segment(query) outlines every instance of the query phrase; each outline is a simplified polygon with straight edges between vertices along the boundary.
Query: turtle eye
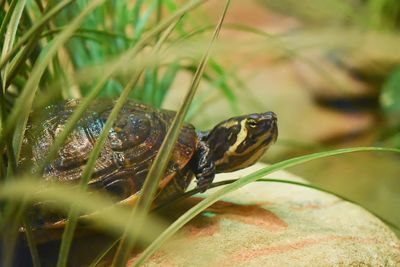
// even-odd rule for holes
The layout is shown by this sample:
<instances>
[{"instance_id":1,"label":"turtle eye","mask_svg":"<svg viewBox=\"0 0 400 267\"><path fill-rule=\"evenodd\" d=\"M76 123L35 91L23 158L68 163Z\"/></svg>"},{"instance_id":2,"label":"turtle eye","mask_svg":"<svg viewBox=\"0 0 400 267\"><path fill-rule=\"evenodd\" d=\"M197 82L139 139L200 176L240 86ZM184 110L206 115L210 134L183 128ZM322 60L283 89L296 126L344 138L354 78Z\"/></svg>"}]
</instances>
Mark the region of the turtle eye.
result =
<instances>
[{"instance_id":1,"label":"turtle eye","mask_svg":"<svg viewBox=\"0 0 400 267\"><path fill-rule=\"evenodd\" d=\"M258 125L257 121L253 119L249 119L247 122L247 125L251 128L256 128Z\"/></svg>"}]
</instances>

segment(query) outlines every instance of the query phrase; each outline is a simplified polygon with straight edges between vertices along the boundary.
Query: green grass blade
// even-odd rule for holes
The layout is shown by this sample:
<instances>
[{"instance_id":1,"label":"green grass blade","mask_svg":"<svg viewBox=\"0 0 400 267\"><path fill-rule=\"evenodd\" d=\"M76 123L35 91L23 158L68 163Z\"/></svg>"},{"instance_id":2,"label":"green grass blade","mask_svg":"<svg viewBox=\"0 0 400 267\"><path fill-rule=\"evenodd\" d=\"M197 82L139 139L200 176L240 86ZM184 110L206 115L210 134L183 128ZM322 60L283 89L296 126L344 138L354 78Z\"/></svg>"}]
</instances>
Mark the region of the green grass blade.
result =
<instances>
[{"instance_id":1,"label":"green grass blade","mask_svg":"<svg viewBox=\"0 0 400 267\"><path fill-rule=\"evenodd\" d=\"M102 75L100 80L94 87L86 97L82 100L80 104L67 122L62 132L55 140L46 157L40 165L38 169L39 173L43 171L45 167L54 157L59 149L62 145L81 117L92 101L99 93L107 81L120 70L125 70L127 65L131 64L137 54L143 48L150 43L152 39L169 26L177 19L187 12L193 9L206 0L195 0L185 5L170 16L162 21L147 34L136 43L135 46L120 56L116 62L106 69Z\"/></svg>"},{"instance_id":2,"label":"green grass blade","mask_svg":"<svg viewBox=\"0 0 400 267\"><path fill-rule=\"evenodd\" d=\"M23 218L24 208L20 205L20 201L19 203L13 203L14 205L10 208L14 208L14 219L7 229L6 230L4 226L0 228L0 229L5 232L1 234L2 240L1 240L3 243L4 249L2 257L1 262L0 261L1 266L7 267L11 266L15 253L15 248L18 237L18 230L20 223L20 218ZM7 244L7 246L4 245L5 244Z\"/></svg>"},{"instance_id":3,"label":"green grass blade","mask_svg":"<svg viewBox=\"0 0 400 267\"><path fill-rule=\"evenodd\" d=\"M83 21L86 15L87 15L98 5L105 0L95 0L90 3L71 23L61 34L56 37L44 57L36 63L29 80L27 82L21 94L16 101L15 104L8 117L0 137L0 150L4 142L7 139L14 129L16 122L26 125L31 108L38 86L40 80L45 70L55 54L56 54L58 50L71 36ZM23 134L19 134L20 138L22 138ZM17 140L16 143L20 143L22 142Z\"/></svg>"},{"instance_id":4,"label":"green grass blade","mask_svg":"<svg viewBox=\"0 0 400 267\"><path fill-rule=\"evenodd\" d=\"M161 20L162 16L162 1L160 0L156 0L156 21L157 23Z\"/></svg>"},{"instance_id":5,"label":"green grass blade","mask_svg":"<svg viewBox=\"0 0 400 267\"><path fill-rule=\"evenodd\" d=\"M90 154L80 180L80 186L81 190L86 190L88 182L94 170L94 166L108 135L111 128L118 114L127 100L130 93L137 83L142 72L132 76L134 77L128 82L121 95L115 104L109 116L106 121L101 133L97 139L94 147ZM68 218L68 222L64 231L58 260L57 267L62 267L66 266L69 252L73 237L74 232L76 227L79 213L76 209L72 209L69 213Z\"/></svg>"},{"instance_id":6,"label":"green grass blade","mask_svg":"<svg viewBox=\"0 0 400 267\"><path fill-rule=\"evenodd\" d=\"M21 70L22 66L29 55L29 54L35 47L35 46L40 37L40 33L39 31L36 35L32 36L33 37L29 40L27 45L22 49L21 53L18 53L16 58L16 62L12 67L9 73L9 79L12 80ZM21 123L16 124L15 131L12 139L13 150L15 153L15 160L18 162L20 155L21 145L22 147L23 136L25 128L25 121L23 120L19 122Z\"/></svg>"},{"instance_id":7,"label":"green grass blade","mask_svg":"<svg viewBox=\"0 0 400 267\"><path fill-rule=\"evenodd\" d=\"M216 75L210 75L210 71L204 73L203 77L206 81L210 83L212 87L201 95L197 100L191 107L187 115L186 119L191 120L194 115L200 113L198 112L206 102L206 100L209 96L212 90L216 88L221 91L229 105L234 115L240 115L240 110L236 96L234 91L232 87L228 83L228 79L233 79L235 75L233 73L229 75L227 73L216 61L211 59L210 62L210 69L215 71ZM189 67L188 70L192 72L192 67Z\"/></svg>"},{"instance_id":8,"label":"green grass blade","mask_svg":"<svg viewBox=\"0 0 400 267\"><path fill-rule=\"evenodd\" d=\"M2 60L9 51L12 47L14 43L18 27L22 14L23 11L25 7L26 0L15 0L12 2L17 2L13 11L12 9L12 14L9 22L7 25L7 30L6 30L4 39L2 52L1 57ZM5 67L1 72L2 76L3 87L3 91L4 93L6 89L5 85L7 82L7 64ZM14 6L13 3L11 3L11 6Z\"/></svg>"},{"instance_id":9,"label":"green grass blade","mask_svg":"<svg viewBox=\"0 0 400 267\"><path fill-rule=\"evenodd\" d=\"M9 22L6 15L6 20L2 24L1 33L5 33L2 52L0 58L3 60L7 54L12 48L15 40L17 31L26 2L25 0L19 1L14 0L11 4L8 13L10 15ZM7 173L11 176L16 171L17 161L15 151L12 145L12 139L10 138L5 141L7 148L7 154L9 162ZM9 61L1 71L1 75L2 89L2 99L6 92L8 80L8 67L10 63ZM6 113L5 106L2 106L2 119L5 124ZM2 100L2 104L4 104L4 100Z\"/></svg>"},{"instance_id":10,"label":"green grass blade","mask_svg":"<svg viewBox=\"0 0 400 267\"><path fill-rule=\"evenodd\" d=\"M215 41L218 36L228 9L231 0L227 0L223 11L212 38L207 49L200 62L197 70L195 74L191 85L182 105L178 111L166 135L158 153L147 175L137 204L132 213L131 219L137 221L139 226L138 231L143 227L143 223L145 219L145 215L149 210L162 176L164 175L168 163L173 149L180 132L180 129L199 84L203 73L209 59L212 47ZM119 245L113 264L115 266L122 266L126 265L129 253L134 244L135 240L128 239L124 234Z\"/></svg>"},{"instance_id":11,"label":"green grass blade","mask_svg":"<svg viewBox=\"0 0 400 267\"><path fill-rule=\"evenodd\" d=\"M111 112L105 124L99 137L98 137L95 145L89 156L88 162L87 162L80 181L80 186L81 190L86 190L88 182L93 172L95 164L108 135L109 131L131 92L135 88L140 77L144 70L144 66L126 85ZM69 251L73 236L74 231L77 225L78 213L77 209L73 209L69 212L68 221L64 232L59 255L59 260L57 264L58 267L65 266L67 262ZM166 32L158 41L154 48L154 53L157 53L163 43L177 23L170 25Z\"/></svg>"},{"instance_id":12,"label":"green grass blade","mask_svg":"<svg viewBox=\"0 0 400 267\"><path fill-rule=\"evenodd\" d=\"M113 32L102 29L96 29L84 28L82 27L76 31L75 36L85 37L86 38L94 40L99 40L103 38L108 38L104 41L109 41L117 39L122 39L127 42L133 42L133 39L132 39L125 35L117 32ZM43 33L41 37L44 37L58 33L65 29L65 27L57 27L59 28L54 28L46 31Z\"/></svg>"},{"instance_id":13,"label":"green grass blade","mask_svg":"<svg viewBox=\"0 0 400 267\"><path fill-rule=\"evenodd\" d=\"M2 69L7 63L10 58L14 56L25 43L44 25L67 6L75 0L65 0L63 1L62 1L58 4L41 18L38 22L33 25L19 40L12 48L10 52L8 53L1 59L0 64L0 69Z\"/></svg>"},{"instance_id":14,"label":"green grass blade","mask_svg":"<svg viewBox=\"0 0 400 267\"><path fill-rule=\"evenodd\" d=\"M156 79L154 76L154 72L150 69L145 70L144 80L143 91L144 89L143 96L143 102L151 105L153 101L152 101L155 89L154 84L154 80Z\"/></svg>"},{"instance_id":15,"label":"green grass blade","mask_svg":"<svg viewBox=\"0 0 400 267\"><path fill-rule=\"evenodd\" d=\"M11 140L9 136L16 126L17 131L13 137L15 144L21 144L25 127L33 101L39 82L48 64L56 53L59 47L67 41L75 29L78 28L85 15L99 3L95 0L91 5L79 15L63 33L56 37L46 54L35 66L30 78L25 86L23 91L16 101L14 107L8 117L0 137L0 142L4 142L4 140ZM36 257L36 252L32 250L32 255ZM18 155L20 151L15 151L16 155ZM34 262L37 262L37 259L33 259ZM30 248L34 248L32 245Z\"/></svg>"},{"instance_id":16,"label":"green grass blade","mask_svg":"<svg viewBox=\"0 0 400 267\"><path fill-rule=\"evenodd\" d=\"M356 148L348 148L310 154L282 161L254 172L215 192L193 207L184 214L172 224L143 252L132 266L139 266L145 262L153 253L184 225L205 209L219 200L225 195L261 178L266 175L274 172L308 162L309 161L327 157L349 153L370 151L385 152L393 152L400 153L400 149L395 149L375 147L360 147Z\"/></svg>"},{"instance_id":17,"label":"green grass blade","mask_svg":"<svg viewBox=\"0 0 400 267\"><path fill-rule=\"evenodd\" d=\"M162 89L157 83L158 83L158 64L155 64L155 65L148 69L147 71L148 75L151 79L150 81L145 82L145 91L143 95L143 100L146 101L156 107L160 107L158 106L157 105L157 97L159 93ZM155 37L158 39L158 40L154 47L154 49L155 53L159 53L161 47L165 42L177 25L182 17L175 21L175 23L172 23L168 29L167 29L163 35Z\"/></svg>"},{"instance_id":18,"label":"green grass blade","mask_svg":"<svg viewBox=\"0 0 400 267\"><path fill-rule=\"evenodd\" d=\"M36 5L37 5L37 6L39 10L39 11L43 13L44 9L43 4L42 5L41 0L34 0Z\"/></svg>"},{"instance_id":19,"label":"green grass blade","mask_svg":"<svg viewBox=\"0 0 400 267\"><path fill-rule=\"evenodd\" d=\"M338 198L358 206L362 206L360 204L340 194L334 192L330 190L324 189L310 184L293 181L291 181L280 179L270 179L265 178L257 180L257 182L265 182L282 183L291 184L293 185L305 187L319 191L332 195L336 196ZM382 221L387 225L397 230L398 231L400 231L400 227L398 226L394 223L387 220L379 215L373 211L364 207L362 208L364 209L378 218ZM236 182L234 181L232 180L232 182Z\"/></svg>"},{"instance_id":20,"label":"green grass blade","mask_svg":"<svg viewBox=\"0 0 400 267\"><path fill-rule=\"evenodd\" d=\"M149 20L156 7L156 2L157 1L153 0L149 7L140 18L139 17L135 24L135 33L134 37L135 39L139 39L142 34L144 28L146 24Z\"/></svg>"},{"instance_id":21,"label":"green grass blade","mask_svg":"<svg viewBox=\"0 0 400 267\"><path fill-rule=\"evenodd\" d=\"M66 212L72 207L79 207L82 214L88 214L88 216L79 219L86 225L91 225L107 231L107 232L116 236L121 235L126 229L126 223L130 214L130 209L121 205L115 205L115 201L102 194L94 192L88 193L73 187L59 184L58 183L44 184L41 180L26 176L24 177L19 177L0 184L0 200L3 201L21 202L23 199L26 203L41 203L49 201L53 204L55 209ZM150 224L148 229L143 229L139 237L142 243L148 243L152 241L154 237L154 233L160 232L165 226L165 222L153 215L146 223ZM129 229L129 236L133 237L134 228L136 224L128 225ZM34 233L38 229L32 229Z\"/></svg>"},{"instance_id":22,"label":"green grass blade","mask_svg":"<svg viewBox=\"0 0 400 267\"><path fill-rule=\"evenodd\" d=\"M337 197L345 201L349 202L358 206L362 206L360 204L352 200L332 191L325 189L319 187L308 183L304 183L290 180L273 178L262 178L255 181L256 182L262 182L279 183L288 184L305 187L326 193ZM167 203L158 207L154 210L160 210L173 205L187 198L196 194L201 193L201 190L198 188L188 191ZM388 225L398 231L400 231L400 227L393 223L383 218L371 210L364 207L363 208ZM213 183L210 185L209 189L231 184L239 180L240 179L231 179L229 180L225 180Z\"/></svg>"},{"instance_id":23,"label":"green grass blade","mask_svg":"<svg viewBox=\"0 0 400 267\"><path fill-rule=\"evenodd\" d=\"M18 0L15 0L11 2L8 10L5 15L5 16L2 21L0 28L0 36L5 36L5 33L8 27L9 23L9 22L11 18L14 13L15 8L17 3L18 3ZM4 9L4 7L0 7L3 9Z\"/></svg>"},{"instance_id":24,"label":"green grass blade","mask_svg":"<svg viewBox=\"0 0 400 267\"><path fill-rule=\"evenodd\" d=\"M221 65L220 65L214 60L210 61L213 70L218 74L219 78L215 82L217 87L220 88L234 111L238 111L237 103L237 99L235 94L233 90L228 84L228 78L226 72Z\"/></svg>"},{"instance_id":25,"label":"green grass blade","mask_svg":"<svg viewBox=\"0 0 400 267\"><path fill-rule=\"evenodd\" d=\"M41 267L39 255L34 238L31 231L28 226L28 224L25 219L23 222L23 225L26 230L25 233L25 235L29 249L31 255L32 263L33 267Z\"/></svg>"},{"instance_id":26,"label":"green grass blade","mask_svg":"<svg viewBox=\"0 0 400 267\"><path fill-rule=\"evenodd\" d=\"M98 266L103 259L109 254L114 247L116 247L116 246L120 240L121 239L117 239L108 247L101 253L90 263L89 267L94 267Z\"/></svg>"},{"instance_id":27,"label":"green grass blade","mask_svg":"<svg viewBox=\"0 0 400 267\"><path fill-rule=\"evenodd\" d=\"M10 84L14 81L14 78L24 72L23 68L25 67L24 64L29 55L29 54L37 45L38 41L40 37L40 31L38 31L36 35L32 36L32 37L28 42L26 46L20 49L20 50L16 55L11 61L3 70L7 72L7 77L4 81L4 88L8 88Z\"/></svg>"},{"instance_id":28,"label":"green grass blade","mask_svg":"<svg viewBox=\"0 0 400 267\"><path fill-rule=\"evenodd\" d=\"M155 93L155 106L159 108L161 108L164 99L168 90L172 84L179 70L181 69L179 63L176 61L171 64L170 65L163 76L159 82L159 85Z\"/></svg>"},{"instance_id":29,"label":"green grass blade","mask_svg":"<svg viewBox=\"0 0 400 267\"><path fill-rule=\"evenodd\" d=\"M136 33L137 29L137 24L140 20L140 11L143 4L144 0L137 0L136 2L135 0L135 4L132 10L132 19L135 24L134 27L135 25L134 31L135 29L135 36L140 36L138 35L140 34Z\"/></svg>"},{"instance_id":30,"label":"green grass blade","mask_svg":"<svg viewBox=\"0 0 400 267\"><path fill-rule=\"evenodd\" d=\"M311 60L307 57L297 52L296 49L290 47L284 41L284 35L278 35L270 34L264 31L257 28L242 24L232 23L228 23L225 27L234 30L254 34L267 39L270 43L283 52L286 58L295 58L299 60L308 66L320 76L328 82L333 84L335 87L344 92L346 92L344 85L340 83L337 79L333 78L330 74L323 69L318 66L315 62ZM188 33L182 36L172 43L172 44L180 42L205 32L213 29L213 25L207 25L196 30Z\"/></svg>"}]
</instances>

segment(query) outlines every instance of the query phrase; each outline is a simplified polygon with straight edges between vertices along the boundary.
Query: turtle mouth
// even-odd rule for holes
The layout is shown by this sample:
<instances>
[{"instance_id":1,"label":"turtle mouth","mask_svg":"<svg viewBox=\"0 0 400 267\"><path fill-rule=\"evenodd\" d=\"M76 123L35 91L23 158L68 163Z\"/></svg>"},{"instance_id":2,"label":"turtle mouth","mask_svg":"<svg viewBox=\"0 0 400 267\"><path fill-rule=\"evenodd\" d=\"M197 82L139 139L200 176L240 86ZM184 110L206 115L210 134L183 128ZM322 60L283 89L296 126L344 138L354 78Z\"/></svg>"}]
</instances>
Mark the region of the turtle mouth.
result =
<instances>
[{"instance_id":1,"label":"turtle mouth","mask_svg":"<svg viewBox=\"0 0 400 267\"><path fill-rule=\"evenodd\" d=\"M268 147L276 142L278 137L278 133L277 118L275 114L273 112L273 115L264 115L264 121L263 126L260 130L259 135L255 136L249 139L253 141L252 144L253 144L257 143L257 139L259 140L263 140L260 147ZM252 141L247 141L248 144Z\"/></svg>"},{"instance_id":2,"label":"turtle mouth","mask_svg":"<svg viewBox=\"0 0 400 267\"><path fill-rule=\"evenodd\" d=\"M277 141L278 135L278 134L277 115L274 112L270 111L263 114L265 119L265 120L269 122L269 130L272 138L272 142L275 143Z\"/></svg>"},{"instance_id":3,"label":"turtle mouth","mask_svg":"<svg viewBox=\"0 0 400 267\"><path fill-rule=\"evenodd\" d=\"M271 133L273 136L274 142L276 142L278 137L278 130L277 119L276 114L271 123L272 124L271 127L272 131L271 129Z\"/></svg>"},{"instance_id":4,"label":"turtle mouth","mask_svg":"<svg viewBox=\"0 0 400 267\"><path fill-rule=\"evenodd\" d=\"M270 145L276 142L278 137L277 115L274 112L271 111L259 114L258 115L258 127L254 128L248 128L248 132L249 132L247 137L246 144L251 144L251 145L255 144L261 140L262 140L262 146Z\"/></svg>"}]
</instances>

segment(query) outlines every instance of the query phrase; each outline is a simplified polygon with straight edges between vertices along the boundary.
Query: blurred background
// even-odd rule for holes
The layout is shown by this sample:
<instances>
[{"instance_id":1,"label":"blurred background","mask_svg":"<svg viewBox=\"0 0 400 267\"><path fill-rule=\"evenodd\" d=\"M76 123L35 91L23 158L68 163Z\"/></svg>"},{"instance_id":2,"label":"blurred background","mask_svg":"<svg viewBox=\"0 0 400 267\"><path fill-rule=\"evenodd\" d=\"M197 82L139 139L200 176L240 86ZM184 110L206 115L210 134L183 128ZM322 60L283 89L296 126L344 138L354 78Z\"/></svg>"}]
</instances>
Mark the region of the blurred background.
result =
<instances>
[{"instance_id":1,"label":"blurred background","mask_svg":"<svg viewBox=\"0 0 400 267\"><path fill-rule=\"evenodd\" d=\"M218 122L235 115L272 110L278 114L280 136L277 143L263 158L262 162L273 163L296 156L337 148L363 146L400 147L400 2L396 0L303 0L232 0L220 35L187 118L200 130L210 129ZM80 98L88 95L100 85L99 97L118 97L134 73L143 73L129 96L155 106L176 110L181 104L200 59L205 50L223 8L224 1L199 1L199 7L188 9L163 42L157 43L166 31L156 26L170 19L166 25L173 25L175 12L192 1L174 0L103 1L92 11L85 11L91 2L83 0L69 1L9 1L1 0L2 37L1 110L4 122L12 108L26 113L16 119L17 128L7 121L13 141L18 140L23 132L31 103L33 109L40 110L46 105L63 99ZM294 173L321 187L345 196L400 226L400 156L390 153L358 153L318 160L290 169ZM26 111L14 104L24 90L30 90L35 99L27 97ZM67 32L78 15L82 15L82 21L63 44L59 37ZM129 55L135 57L110 75L116 61ZM7 158L2 156L0 172L2 179L8 175ZM56 7L61 7L49 19L47 24L41 24L45 14ZM50 56L52 45L57 43L57 52ZM103 84L102 77L109 77Z\"/></svg>"},{"instance_id":2,"label":"blurred background","mask_svg":"<svg viewBox=\"0 0 400 267\"><path fill-rule=\"evenodd\" d=\"M233 0L198 92L187 117L198 129L208 129L220 121L234 115L271 110L278 114L280 134L278 142L262 160L271 163L299 155L336 148L358 146L383 146L400 148L400 2L396 0L307 0L299 2L292 0ZM87 16L68 42L60 48L43 73L33 106L39 109L45 105L59 100L86 96L99 79L106 73L115 58L126 55L126 51L144 40L158 23L189 2L174 0L140 1L106 1ZM198 7L184 15L163 45L160 54L152 50L161 33L141 47L139 55L105 83L100 93L101 97L117 97L142 62L146 69L130 96L158 107L177 109L186 93L200 57L209 41L223 6L224 1L205 1ZM400 225L400 159L398 155L387 153L360 153L314 161L289 170L319 186L340 193ZM39 27L21 52L10 58L3 75L5 114L9 111L27 83L34 68L47 53L47 48L57 36L65 31L73 19L88 5L88 1L79 0L67 3L46 27ZM50 1L26 1L17 30L13 31L13 16L7 17L8 12L17 2L1 1L3 24L2 31L18 40L57 3ZM3 42L3 57L17 42L7 37Z\"/></svg>"},{"instance_id":3,"label":"blurred background","mask_svg":"<svg viewBox=\"0 0 400 267\"><path fill-rule=\"evenodd\" d=\"M223 70L224 75L211 82L202 84L189 119L200 128L207 129L228 116L240 113L263 112L270 109L278 114L280 134L278 142L263 158L264 162L271 163L299 155L336 148L360 146L373 146L400 147L400 47L400 1L319 1L315 0L297 1L248 0L232 2L226 21L213 56ZM321 187L342 194L396 224L400 225L400 156L388 153L359 153L317 160L289 170ZM190 78L183 74L177 77L164 103L165 107L174 109L180 104L183 88L187 88ZM204 19L215 22L223 4L218 1L212 1L206 5L202 15L194 16L199 24L205 24ZM215 75L219 70L211 68Z\"/></svg>"},{"instance_id":4,"label":"blurred background","mask_svg":"<svg viewBox=\"0 0 400 267\"><path fill-rule=\"evenodd\" d=\"M400 149L400 1L396 0L245 0L232 0L220 34L186 119L201 130L207 130L226 118L242 114L273 110L278 116L279 140L261 160L266 163L274 163L297 156L338 148L362 146L380 146ZM99 89L95 96L117 98L136 74L141 75L129 96L154 106L175 110L181 105L203 53L206 49L226 1L142 0L111 1L65 0L60 1L40 0L0 0L1 34L0 129L8 134L1 135L0 179L6 185L18 170L18 153L30 110L41 111L43 107L63 99L82 98ZM295 174L322 188L338 193L358 203L400 227L400 156L393 153L375 153L367 152L316 160L290 169ZM189 7L178 21L176 13L184 6L198 1L198 7ZM0 221L6 227L11 220L16 233L18 226L10 211L7 218ZM8 118L14 114L15 121Z\"/></svg>"}]
</instances>

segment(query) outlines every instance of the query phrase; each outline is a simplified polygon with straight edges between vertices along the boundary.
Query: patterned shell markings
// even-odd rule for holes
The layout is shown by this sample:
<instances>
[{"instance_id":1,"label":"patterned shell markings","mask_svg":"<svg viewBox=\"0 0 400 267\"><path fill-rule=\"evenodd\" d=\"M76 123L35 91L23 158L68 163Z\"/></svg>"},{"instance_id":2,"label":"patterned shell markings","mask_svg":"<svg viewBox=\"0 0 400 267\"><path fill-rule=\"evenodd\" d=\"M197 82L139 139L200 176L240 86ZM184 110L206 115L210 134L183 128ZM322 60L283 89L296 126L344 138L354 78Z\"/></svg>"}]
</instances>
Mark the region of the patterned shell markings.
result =
<instances>
[{"instance_id":1,"label":"patterned shell markings","mask_svg":"<svg viewBox=\"0 0 400 267\"><path fill-rule=\"evenodd\" d=\"M122 199L137 192L142 186L151 164L159 149L168 128L174 118L175 112L155 109L129 99L121 110L111 130L99 157L96 162L93 174L89 182L89 189L105 189ZM114 105L114 101L102 99L96 101L91 105L68 138L56 157L46 168L43 177L47 180L54 180L64 183L77 183L80 178L91 151L102 129L104 124ZM33 168L44 158L55 138L63 129L66 122L79 103L77 99L60 104L47 107L45 111L45 118L40 119L36 122L30 122L24 141L22 152L22 164L33 162ZM197 137L194 127L189 124L184 124L164 178L170 178L175 174L176 168L183 169L192 157L197 145Z\"/></svg>"}]
</instances>

